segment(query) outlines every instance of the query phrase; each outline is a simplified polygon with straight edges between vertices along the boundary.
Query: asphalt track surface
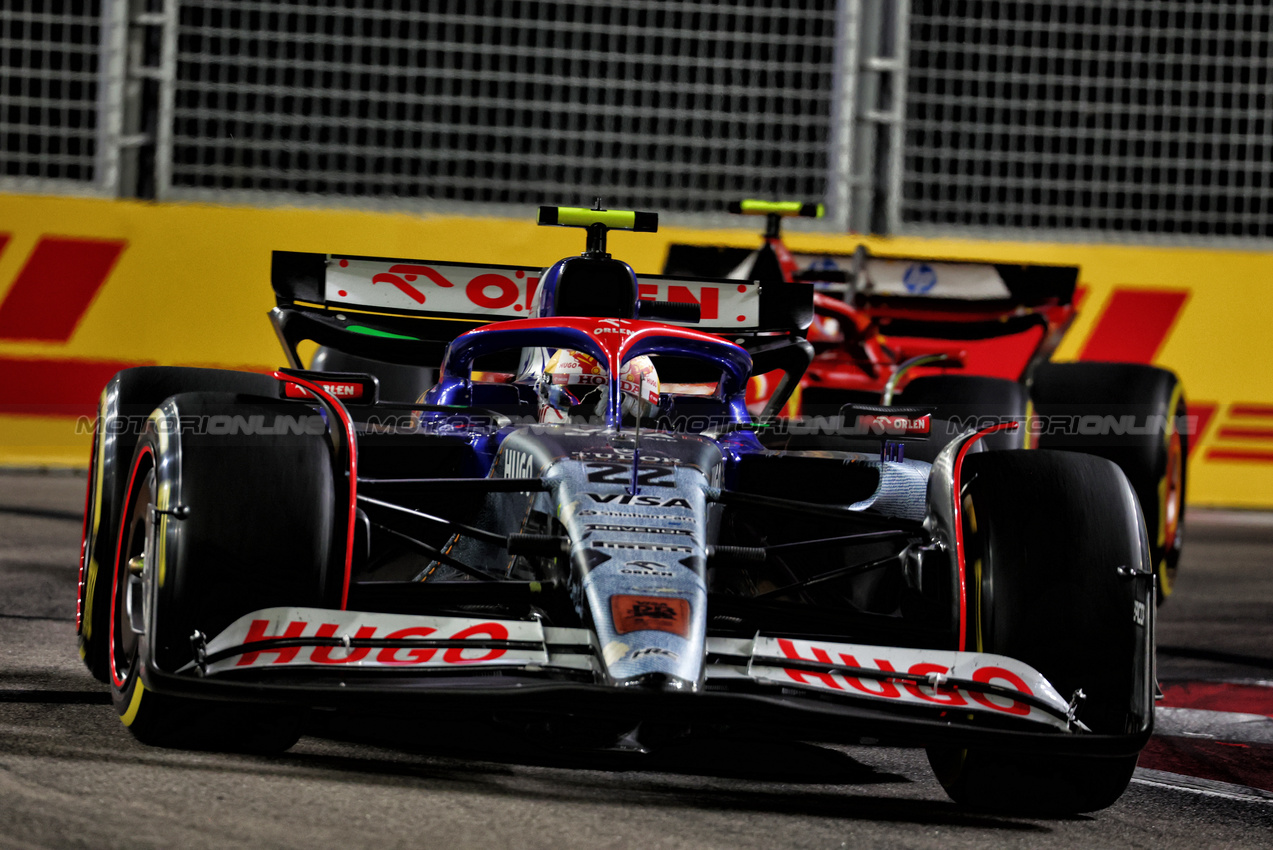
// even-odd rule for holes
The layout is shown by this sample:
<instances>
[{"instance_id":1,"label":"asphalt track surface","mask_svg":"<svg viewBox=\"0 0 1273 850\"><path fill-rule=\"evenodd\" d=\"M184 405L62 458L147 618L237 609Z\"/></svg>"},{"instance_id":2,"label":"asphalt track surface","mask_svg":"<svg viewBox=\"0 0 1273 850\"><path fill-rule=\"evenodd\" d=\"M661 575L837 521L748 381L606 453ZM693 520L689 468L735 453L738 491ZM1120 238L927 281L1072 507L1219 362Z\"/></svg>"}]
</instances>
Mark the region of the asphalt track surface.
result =
<instances>
[{"instance_id":1,"label":"asphalt track surface","mask_svg":"<svg viewBox=\"0 0 1273 850\"><path fill-rule=\"evenodd\" d=\"M410 723L317 721L289 754L271 758L151 749L134 741L118 720L103 686L91 679L74 652L74 593L84 487L83 474L0 473L0 848L194 847L641 848L1030 847L1270 847L1273 838L1273 515L1196 511L1189 517L1185 555L1176 591L1159 618L1159 674L1167 694L1154 738L1126 795L1105 812L1065 819L1012 818L960 809L945 797L920 750L778 744L749 747L687 746L656 756L560 753L447 716L422 716Z\"/></svg>"}]
</instances>

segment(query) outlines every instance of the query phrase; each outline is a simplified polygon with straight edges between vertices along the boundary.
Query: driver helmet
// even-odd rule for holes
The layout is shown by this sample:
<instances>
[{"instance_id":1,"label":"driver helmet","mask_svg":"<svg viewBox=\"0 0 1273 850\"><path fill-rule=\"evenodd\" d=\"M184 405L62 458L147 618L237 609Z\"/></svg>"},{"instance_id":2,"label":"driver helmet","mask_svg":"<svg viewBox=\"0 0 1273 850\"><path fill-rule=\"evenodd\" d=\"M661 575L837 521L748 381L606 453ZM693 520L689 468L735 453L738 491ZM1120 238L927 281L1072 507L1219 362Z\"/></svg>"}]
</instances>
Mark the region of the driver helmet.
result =
<instances>
[{"instance_id":1,"label":"driver helmet","mask_svg":"<svg viewBox=\"0 0 1273 850\"><path fill-rule=\"evenodd\" d=\"M552 355L540 377L538 392L540 400L540 421L546 423L568 422L572 411L604 417L608 398L608 380L605 368L593 356L563 349ZM621 415L647 419L657 412L659 404L659 380L652 359L643 355L631 359L621 367L620 386L623 396Z\"/></svg>"}]
</instances>

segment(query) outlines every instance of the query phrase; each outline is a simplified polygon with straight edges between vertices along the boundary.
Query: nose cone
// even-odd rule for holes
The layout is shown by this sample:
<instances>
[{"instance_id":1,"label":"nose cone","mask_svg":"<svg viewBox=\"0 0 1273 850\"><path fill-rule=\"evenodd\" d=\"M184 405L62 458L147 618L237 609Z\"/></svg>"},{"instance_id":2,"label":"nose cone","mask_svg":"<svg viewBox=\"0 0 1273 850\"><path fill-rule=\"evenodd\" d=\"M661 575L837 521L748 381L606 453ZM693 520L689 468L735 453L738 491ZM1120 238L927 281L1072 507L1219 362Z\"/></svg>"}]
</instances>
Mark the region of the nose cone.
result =
<instances>
[{"instance_id":1,"label":"nose cone","mask_svg":"<svg viewBox=\"0 0 1273 850\"><path fill-rule=\"evenodd\" d=\"M707 618L707 598L705 577L706 473L720 466L720 448L695 436L650 434L642 437L638 455L636 440L606 435L604 445L579 446L551 466L557 512L571 540L571 579L584 622L594 629L600 651L602 680L613 687L654 691L696 690L703 683Z\"/></svg>"}]
</instances>

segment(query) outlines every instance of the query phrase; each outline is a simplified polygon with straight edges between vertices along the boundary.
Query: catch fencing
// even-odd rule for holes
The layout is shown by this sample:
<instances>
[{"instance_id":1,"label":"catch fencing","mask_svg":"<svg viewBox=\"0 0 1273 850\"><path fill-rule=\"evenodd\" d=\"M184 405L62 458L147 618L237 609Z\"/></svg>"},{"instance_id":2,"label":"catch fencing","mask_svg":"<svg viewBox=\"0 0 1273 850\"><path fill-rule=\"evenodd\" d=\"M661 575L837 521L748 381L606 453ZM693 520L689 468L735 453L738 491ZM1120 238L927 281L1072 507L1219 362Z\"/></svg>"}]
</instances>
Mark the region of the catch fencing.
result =
<instances>
[{"instance_id":1,"label":"catch fencing","mask_svg":"<svg viewBox=\"0 0 1273 850\"><path fill-rule=\"evenodd\" d=\"M822 201L829 213L813 230L1096 241L1268 243L1273 237L1272 11L1263 0L1066 0L776 0L552 2L513 0L0 0L0 191L208 201L262 206L303 204L524 215L529 205L592 203L657 210L680 224L721 224L726 203L746 196Z\"/></svg>"}]
</instances>

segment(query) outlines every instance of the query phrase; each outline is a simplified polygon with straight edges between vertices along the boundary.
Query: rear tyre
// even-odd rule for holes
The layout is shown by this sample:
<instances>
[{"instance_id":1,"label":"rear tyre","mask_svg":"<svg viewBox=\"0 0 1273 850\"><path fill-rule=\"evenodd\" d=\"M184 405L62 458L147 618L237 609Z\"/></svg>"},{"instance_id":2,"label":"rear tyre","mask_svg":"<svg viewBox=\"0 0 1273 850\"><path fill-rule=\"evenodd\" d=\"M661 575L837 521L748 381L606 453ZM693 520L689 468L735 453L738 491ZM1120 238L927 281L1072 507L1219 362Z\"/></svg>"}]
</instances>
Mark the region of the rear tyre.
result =
<instances>
[{"instance_id":1,"label":"rear tyre","mask_svg":"<svg viewBox=\"0 0 1273 850\"><path fill-rule=\"evenodd\" d=\"M978 429L1004 421L1015 421L1023 424L1016 430L999 432L988 435L981 440L985 449L1008 449L1025 447L1028 430L1024 425L1029 412L1029 398L1024 388L1016 382L1001 378L961 375L935 375L916 378L905 385L897 400L897 405L934 407L938 418L950 420Z\"/></svg>"},{"instance_id":2,"label":"rear tyre","mask_svg":"<svg viewBox=\"0 0 1273 850\"><path fill-rule=\"evenodd\" d=\"M300 711L275 706L200 700L153 691L144 684L150 674L176 674L193 661L192 635L197 629L210 638L246 612L279 605L322 606L331 602L330 538L334 508L333 477L319 415L307 406L225 394L187 394L167 399L138 445L127 488L111 587L109 669L113 701L125 725L143 743L167 747L279 753L294 745L300 733ZM301 433L238 433L219 436L178 432L175 422L208 421L215 416L251 423L256 416L268 428L278 429L278 414L302 420Z\"/></svg>"},{"instance_id":3,"label":"rear tyre","mask_svg":"<svg viewBox=\"0 0 1273 850\"><path fill-rule=\"evenodd\" d=\"M1182 548L1187 478L1188 433L1179 426L1188 411L1180 380L1168 370L1136 364L1100 363L1043 364L1034 373L1032 388L1034 403L1043 423L1077 418L1079 428L1064 434L1051 434L1046 426L1041 431L1038 447L1092 454L1109 459L1122 469L1134 488L1145 516L1154 567L1158 577L1159 603L1172 593ZM1084 416L1088 425L1110 424L1134 433L1084 433ZM1136 426L1135 430L1123 428L1124 421Z\"/></svg>"},{"instance_id":4,"label":"rear tyre","mask_svg":"<svg viewBox=\"0 0 1273 850\"><path fill-rule=\"evenodd\" d=\"M148 416L166 397L182 391L226 391L269 395L277 392L277 381L266 375L234 371L175 367L139 367L118 372L106 385L99 401L90 466L77 595L77 630L80 654L93 676L104 683L110 680L108 666L109 612L111 583L120 519L133 456Z\"/></svg>"},{"instance_id":5,"label":"rear tyre","mask_svg":"<svg viewBox=\"0 0 1273 850\"><path fill-rule=\"evenodd\" d=\"M1150 655L1152 643L1152 585L1146 540L1135 496L1118 467L1100 458L1055 452L990 452L966 457L964 511L969 614L965 638L968 649L1010 656L1033 666L1067 699L1083 690L1076 718L1095 733L1133 736L1145 733L1151 721ZM1014 813L1066 814L1098 810L1116 802L1130 780L1138 756L1061 755L985 749L930 748L928 755L937 777L949 795L960 804Z\"/></svg>"},{"instance_id":6,"label":"rear tyre","mask_svg":"<svg viewBox=\"0 0 1273 850\"><path fill-rule=\"evenodd\" d=\"M429 367L392 363L354 355L325 346L319 346L312 359L310 368L316 371L364 373L374 375L379 380L379 397L385 401L415 403L436 381L435 370Z\"/></svg>"}]
</instances>

